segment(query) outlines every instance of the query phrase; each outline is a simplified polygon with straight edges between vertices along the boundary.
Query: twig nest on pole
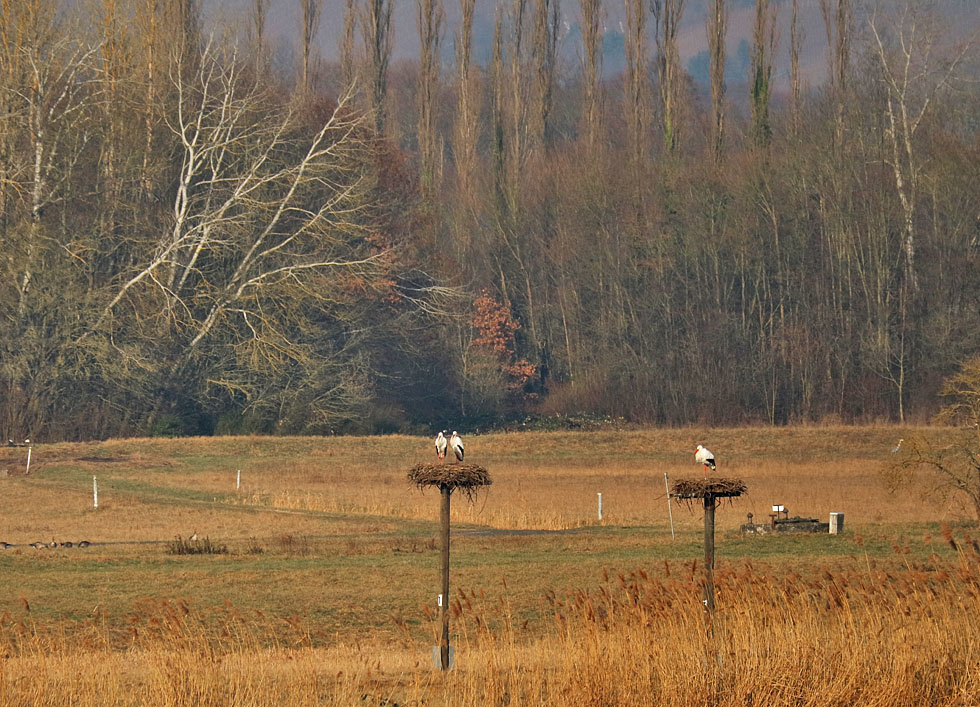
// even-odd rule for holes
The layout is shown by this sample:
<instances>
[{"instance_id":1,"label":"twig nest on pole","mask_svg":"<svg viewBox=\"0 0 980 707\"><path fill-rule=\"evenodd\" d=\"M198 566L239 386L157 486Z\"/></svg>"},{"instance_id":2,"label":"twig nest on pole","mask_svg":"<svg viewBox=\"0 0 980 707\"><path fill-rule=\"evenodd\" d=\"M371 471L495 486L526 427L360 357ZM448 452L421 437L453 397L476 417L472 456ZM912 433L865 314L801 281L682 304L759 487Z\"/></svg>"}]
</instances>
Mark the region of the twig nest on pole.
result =
<instances>
[{"instance_id":1,"label":"twig nest on pole","mask_svg":"<svg viewBox=\"0 0 980 707\"><path fill-rule=\"evenodd\" d=\"M481 487L492 485L488 470L479 465L456 463L454 464L419 464L412 468L408 475L409 480L423 490L428 486L447 488L451 492L459 488L470 500L476 495Z\"/></svg>"},{"instance_id":2,"label":"twig nest on pole","mask_svg":"<svg viewBox=\"0 0 980 707\"><path fill-rule=\"evenodd\" d=\"M717 497L738 497L747 491L747 486L742 480L733 478L709 477L707 478L684 478L675 480L670 496L682 499L698 499L710 496Z\"/></svg>"}]
</instances>

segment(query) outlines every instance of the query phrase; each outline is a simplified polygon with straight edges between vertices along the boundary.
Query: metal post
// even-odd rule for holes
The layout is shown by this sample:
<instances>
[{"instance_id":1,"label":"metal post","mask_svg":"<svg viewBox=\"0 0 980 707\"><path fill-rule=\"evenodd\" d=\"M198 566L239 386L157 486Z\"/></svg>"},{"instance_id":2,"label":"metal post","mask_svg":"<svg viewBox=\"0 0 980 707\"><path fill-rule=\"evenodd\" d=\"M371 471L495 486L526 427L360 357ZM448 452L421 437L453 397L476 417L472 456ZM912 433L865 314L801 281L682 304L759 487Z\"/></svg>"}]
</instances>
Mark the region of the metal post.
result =
<instances>
[{"instance_id":1,"label":"metal post","mask_svg":"<svg viewBox=\"0 0 980 707\"><path fill-rule=\"evenodd\" d=\"M98 507L98 493L97 480L96 476L93 476L93 505L96 510Z\"/></svg>"},{"instance_id":2,"label":"metal post","mask_svg":"<svg viewBox=\"0 0 980 707\"><path fill-rule=\"evenodd\" d=\"M442 622L442 635L440 645L440 670L448 670L450 666L449 645L449 569L450 547L450 502L451 488L446 485L441 485L441 510L440 514L442 542L441 562L442 596L441 616Z\"/></svg>"},{"instance_id":3,"label":"metal post","mask_svg":"<svg viewBox=\"0 0 980 707\"><path fill-rule=\"evenodd\" d=\"M32 450L32 446L28 446L28 450L26 468L25 475L29 475L30 471L31 456Z\"/></svg>"},{"instance_id":4,"label":"metal post","mask_svg":"<svg viewBox=\"0 0 980 707\"><path fill-rule=\"evenodd\" d=\"M236 491L240 489L241 472L240 468L237 472L236 485Z\"/></svg>"},{"instance_id":5,"label":"metal post","mask_svg":"<svg viewBox=\"0 0 980 707\"><path fill-rule=\"evenodd\" d=\"M709 611L713 611L715 607L714 602L714 587L713 582L714 554L715 515L716 497L709 493L704 496L704 535L705 557L704 561L705 567L705 605Z\"/></svg>"},{"instance_id":6,"label":"metal post","mask_svg":"<svg viewBox=\"0 0 980 707\"><path fill-rule=\"evenodd\" d=\"M672 518L672 509L670 501L670 491L669 486L668 475L665 471L664 478L665 476L665 486L667 494L667 501L669 514L672 539L673 541L675 539L675 535L673 523Z\"/></svg>"},{"instance_id":7,"label":"metal post","mask_svg":"<svg viewBox=\"0 0 980 707\"><path fill-rule=\"evenodd\" d=\"M601 521L602 519L602 492L597 493L598 501L598 520Z\"/></svg>"}]
</instances>

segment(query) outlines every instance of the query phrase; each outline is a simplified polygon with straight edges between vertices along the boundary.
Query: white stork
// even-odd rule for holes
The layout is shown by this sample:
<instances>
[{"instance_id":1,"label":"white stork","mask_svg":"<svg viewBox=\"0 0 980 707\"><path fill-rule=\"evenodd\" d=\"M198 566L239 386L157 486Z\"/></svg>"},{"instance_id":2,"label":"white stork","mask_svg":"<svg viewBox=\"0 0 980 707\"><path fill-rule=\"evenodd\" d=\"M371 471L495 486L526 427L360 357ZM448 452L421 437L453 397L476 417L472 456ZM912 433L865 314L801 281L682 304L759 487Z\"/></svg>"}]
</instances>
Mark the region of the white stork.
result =
<instances>
[{"instance_id":1,"label":"white stork","mask_svg":"<svg viewBox=\"0 0 980 707\"><path fill-rule=\"evenodd\" d=\"M435 446L437 457L440 461L444 460L447 452L448 442L445 436L445 431L440 431L435 440Z\"/></svg>"},{"instance_id":2,"label":"white stork","mask_svg":"<svg viewBox=\"0 0 980 707\"><path fill-rule=\"evenodd\" d=\"M696 462L703 464L705 473L706 476L709 466L712 472L716 470L716 466L714 454L700 444L698 444L694 452Z\"/></svg>"},{"instance_id":3,"label":"white stork","mask_svg":"<svg viewBox=\"0 0 980 707\"><path fill-rule=\"evenodd\" d=\"M462 463L464 456L464 446L461 438L456 431L453 431L450 441L450 445L458 461Z\"/></svg>"}]
</instances>

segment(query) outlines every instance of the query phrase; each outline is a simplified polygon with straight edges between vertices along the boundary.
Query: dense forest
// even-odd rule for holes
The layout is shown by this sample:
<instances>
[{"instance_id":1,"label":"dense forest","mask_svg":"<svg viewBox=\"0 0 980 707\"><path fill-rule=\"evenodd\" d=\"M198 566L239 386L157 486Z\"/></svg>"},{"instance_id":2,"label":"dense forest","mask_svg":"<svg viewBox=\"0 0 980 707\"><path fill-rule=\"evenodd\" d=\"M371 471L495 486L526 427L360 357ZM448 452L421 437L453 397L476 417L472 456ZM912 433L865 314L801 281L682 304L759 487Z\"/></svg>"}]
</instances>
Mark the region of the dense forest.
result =
<instances>
[{"instance_id":1,"label":"dense forest","mask_svg":"<svg viewBox=\"0 0 980 707\"><path fill-rule=\"evenodd\" d=\"M820 0L827 75L815 86L802 80L797 0L756 0L745 81L725 77L731 0L625 0L622 73L603 68L603 5L593 0L500 0L487 60L473 52L474 0L458 0L459 24L448 26L442 0L415 0L418 60L392 63L392 0L347 0L336 58L323 57L314 40L324 12L320 0L300 0L302 19L289 60L267 45L268 0L250 0L249 16L236 27L206 26L196 0L0 0L0 433L15 439L80 439L122 435L427 431L450 424L462 430L533 420L622 418L665 425L923 420L937 409L940 382L980 348L980 96L977 41L927 2ZM708 83L695 80L679 59L677 32L686 4L707 5ZM578 19L574 61L558 40L566 15Z\"/></svg>"}]
</instances>

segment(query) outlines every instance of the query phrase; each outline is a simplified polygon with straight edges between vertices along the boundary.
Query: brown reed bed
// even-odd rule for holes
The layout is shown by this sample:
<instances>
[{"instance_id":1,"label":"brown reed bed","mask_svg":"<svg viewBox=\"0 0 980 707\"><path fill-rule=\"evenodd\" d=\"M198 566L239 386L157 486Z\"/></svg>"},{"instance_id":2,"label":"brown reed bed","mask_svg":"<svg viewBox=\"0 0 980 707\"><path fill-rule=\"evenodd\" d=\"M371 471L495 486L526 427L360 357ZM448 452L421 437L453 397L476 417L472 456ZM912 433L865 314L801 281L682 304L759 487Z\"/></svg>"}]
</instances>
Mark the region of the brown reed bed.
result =
<instances>
[{"instance_id":1,"label":"brown reed bed","mask_svg":"<svg viewBox=\"0 0 980 707\"><path fill-rule=\"evenodd\" d=\"M414 624L393 616L394 633L383 641L366 634L319 636L308 620L237 611L234 607L196 607L187 601L150 599L139 602L121 625L111 625L98 612L80 626L34 624L29 605L0 617L0 700L5 704L214 704L383 703L444 705L525 704L529 705L660 704L682 705L975 704L980 700L980 633L980 557L970 537L948 535L957 553L916 560L897 544L894 557L841 563L807 570L785 570L763 563L726 563L716 571L717 610L711 616L703 610L698 562L664 563L662 567L604 574L596 588L545 593L540 602L544 628L529 631L505 586L498 595L459 588L449 605L455 627L456 669L442 676L433 670L428 657L434 623Z\"/></svg>"}]
</instances>

